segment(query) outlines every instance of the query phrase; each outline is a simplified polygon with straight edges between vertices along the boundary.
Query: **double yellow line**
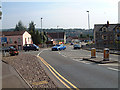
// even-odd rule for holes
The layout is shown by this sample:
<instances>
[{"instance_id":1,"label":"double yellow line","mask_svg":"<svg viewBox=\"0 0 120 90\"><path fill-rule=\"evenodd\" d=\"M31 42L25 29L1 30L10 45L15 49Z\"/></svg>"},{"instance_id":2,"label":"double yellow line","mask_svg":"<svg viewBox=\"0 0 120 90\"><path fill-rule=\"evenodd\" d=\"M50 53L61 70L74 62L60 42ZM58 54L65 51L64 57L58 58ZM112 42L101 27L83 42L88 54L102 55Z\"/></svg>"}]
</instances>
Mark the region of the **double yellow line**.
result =
<instances>
[{"instance_id":1,"label":"double yellow line","mask_svg":"<svg viewBox=\"0 0 120 90\"><path fill-rule=\"evenodd\" d=\"M39 56L37 56L42 62L44 65L46 65L47 68L48 68L51 72L61 83L71 90L73 89L69 85L71 85L72 87L75 88L76 90L80 90L74 85L66 79L61 75L49 64L42 57ZM66 81L69 84L68 86L64 81ZM58 78L61 77L62 79ZM58 76L60 76L58 77ZM62 80L62 79L64 79ZM65 80L63 81L63 80Z\"/></svg>"}]
</instances>

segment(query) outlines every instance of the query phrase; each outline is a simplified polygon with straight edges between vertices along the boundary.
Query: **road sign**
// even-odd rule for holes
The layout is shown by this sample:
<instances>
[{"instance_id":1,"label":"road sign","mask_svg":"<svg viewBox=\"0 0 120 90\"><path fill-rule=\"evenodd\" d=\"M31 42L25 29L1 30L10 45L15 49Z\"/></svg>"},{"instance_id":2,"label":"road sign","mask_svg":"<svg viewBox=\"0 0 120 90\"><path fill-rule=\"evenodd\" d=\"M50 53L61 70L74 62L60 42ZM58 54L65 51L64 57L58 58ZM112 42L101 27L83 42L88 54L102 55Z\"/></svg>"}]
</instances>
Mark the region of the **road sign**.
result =
<instances>
[{"instance_id":1,"label":"road sign","mask_svg":"<svg viewBox=\"0 0 120 90\"><path fill-rule=\"evenodd\" d=\"M7 37L1 37L1 43L7 43Z\"/></svg>"}]
</instances>

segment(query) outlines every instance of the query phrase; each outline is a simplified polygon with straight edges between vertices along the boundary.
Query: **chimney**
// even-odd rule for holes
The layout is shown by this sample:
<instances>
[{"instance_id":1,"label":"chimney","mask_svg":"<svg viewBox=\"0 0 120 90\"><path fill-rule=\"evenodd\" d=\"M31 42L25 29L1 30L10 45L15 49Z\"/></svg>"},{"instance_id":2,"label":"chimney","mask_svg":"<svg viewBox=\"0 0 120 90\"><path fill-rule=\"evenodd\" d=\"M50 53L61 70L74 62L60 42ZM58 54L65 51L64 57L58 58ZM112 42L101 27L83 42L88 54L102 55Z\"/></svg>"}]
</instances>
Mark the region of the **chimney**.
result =
<instances>
[{"instance_id":1,"label":"chimney","mask_svg":"<svg viewBox=\"0 0 120 90\"><path fill-rule=\"evenodd\" d=\"M109 27L109 21L107 21L107 27Z\"/></svg>"}]
</instances>

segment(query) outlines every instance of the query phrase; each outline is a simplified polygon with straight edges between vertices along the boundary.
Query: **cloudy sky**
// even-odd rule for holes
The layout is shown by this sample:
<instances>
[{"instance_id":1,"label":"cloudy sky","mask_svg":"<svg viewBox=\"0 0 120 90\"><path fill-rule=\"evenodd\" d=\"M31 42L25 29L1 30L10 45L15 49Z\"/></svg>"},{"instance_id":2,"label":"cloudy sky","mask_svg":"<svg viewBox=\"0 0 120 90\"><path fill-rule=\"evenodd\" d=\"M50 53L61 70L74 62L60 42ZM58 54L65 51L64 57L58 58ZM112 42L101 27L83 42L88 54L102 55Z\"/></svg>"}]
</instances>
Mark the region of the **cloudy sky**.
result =
<instances>
[{"instance_id":1,"label":"cloudy sky","mask_svg":"<svg viewBox=\"0 0 120 90\"><path fill-rule=\"evenodd\" d=\"M36 25L37 28L40 28L41 22L41 16L43 19L43 28L57 28L58 25L60 29L61 28L82 28L87 29L88 27L88 13L85 11L89 10L90 14L90 27L93 28L94 28L94 24L103 24L107 22L108 21L111 23L118 23L118 1L120 1L120 0L58 0L33 0L35 1L29 0L2 0L2 13L3 11L2 27L3 29L14 28L20 19L27 28L30 22L30 21L34 21Z\"/></svg>"}]
</instances>

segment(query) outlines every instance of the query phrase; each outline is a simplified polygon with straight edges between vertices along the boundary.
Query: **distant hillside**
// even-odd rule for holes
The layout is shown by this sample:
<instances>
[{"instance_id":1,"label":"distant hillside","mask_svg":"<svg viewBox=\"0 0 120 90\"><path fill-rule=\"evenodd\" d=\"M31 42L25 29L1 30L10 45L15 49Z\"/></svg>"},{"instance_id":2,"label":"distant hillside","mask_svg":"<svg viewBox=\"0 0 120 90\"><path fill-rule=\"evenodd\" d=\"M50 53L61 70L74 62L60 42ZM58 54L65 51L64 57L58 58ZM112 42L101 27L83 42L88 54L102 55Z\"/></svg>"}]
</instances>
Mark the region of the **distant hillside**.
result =
<instances>
[{"instance_id":1,"label":"distant hillside","mask_svg":"<svg viewBox=\"0 0 120 90\"><path fill-rule=\"evenodd\" d=\"M89 30L81 29L43 29L44 31L49 32L66 32L66 35L69 36L80 36L80 34L84 34L85 35L90 34L88 35L93 36L93 29ZM42 30L38 29L36 30L40 31Z\"/></svg>"},{"instance_id":2,"label":"distant hillside","mask_svg":"<svg viewBox=\"0 0 120 90\"><path fill-rule=\"evenodd\" d=\"M52 29L54 28L48 29L42 29L42 30L38 28L35 29L41 32L43 31L48 32L66 32L66 35L69 36L80 36L80 34L84 34L85 35L90 34L88 35L93 36L93 29L88 30L82 29L60 29L62 28L58 29ZM14 31L14 29L2 29L2 31Z\"/></svg>"},{"instance_id":3,"label":"distant hillside","mask_svg":"<svg viewBox=\"0 0 120 90\"><path fill-rule=\"evenodd\" d=\"M14 31L16 29L3 29L1 30L0 31Z\"/></svg>"}]
</instances>

